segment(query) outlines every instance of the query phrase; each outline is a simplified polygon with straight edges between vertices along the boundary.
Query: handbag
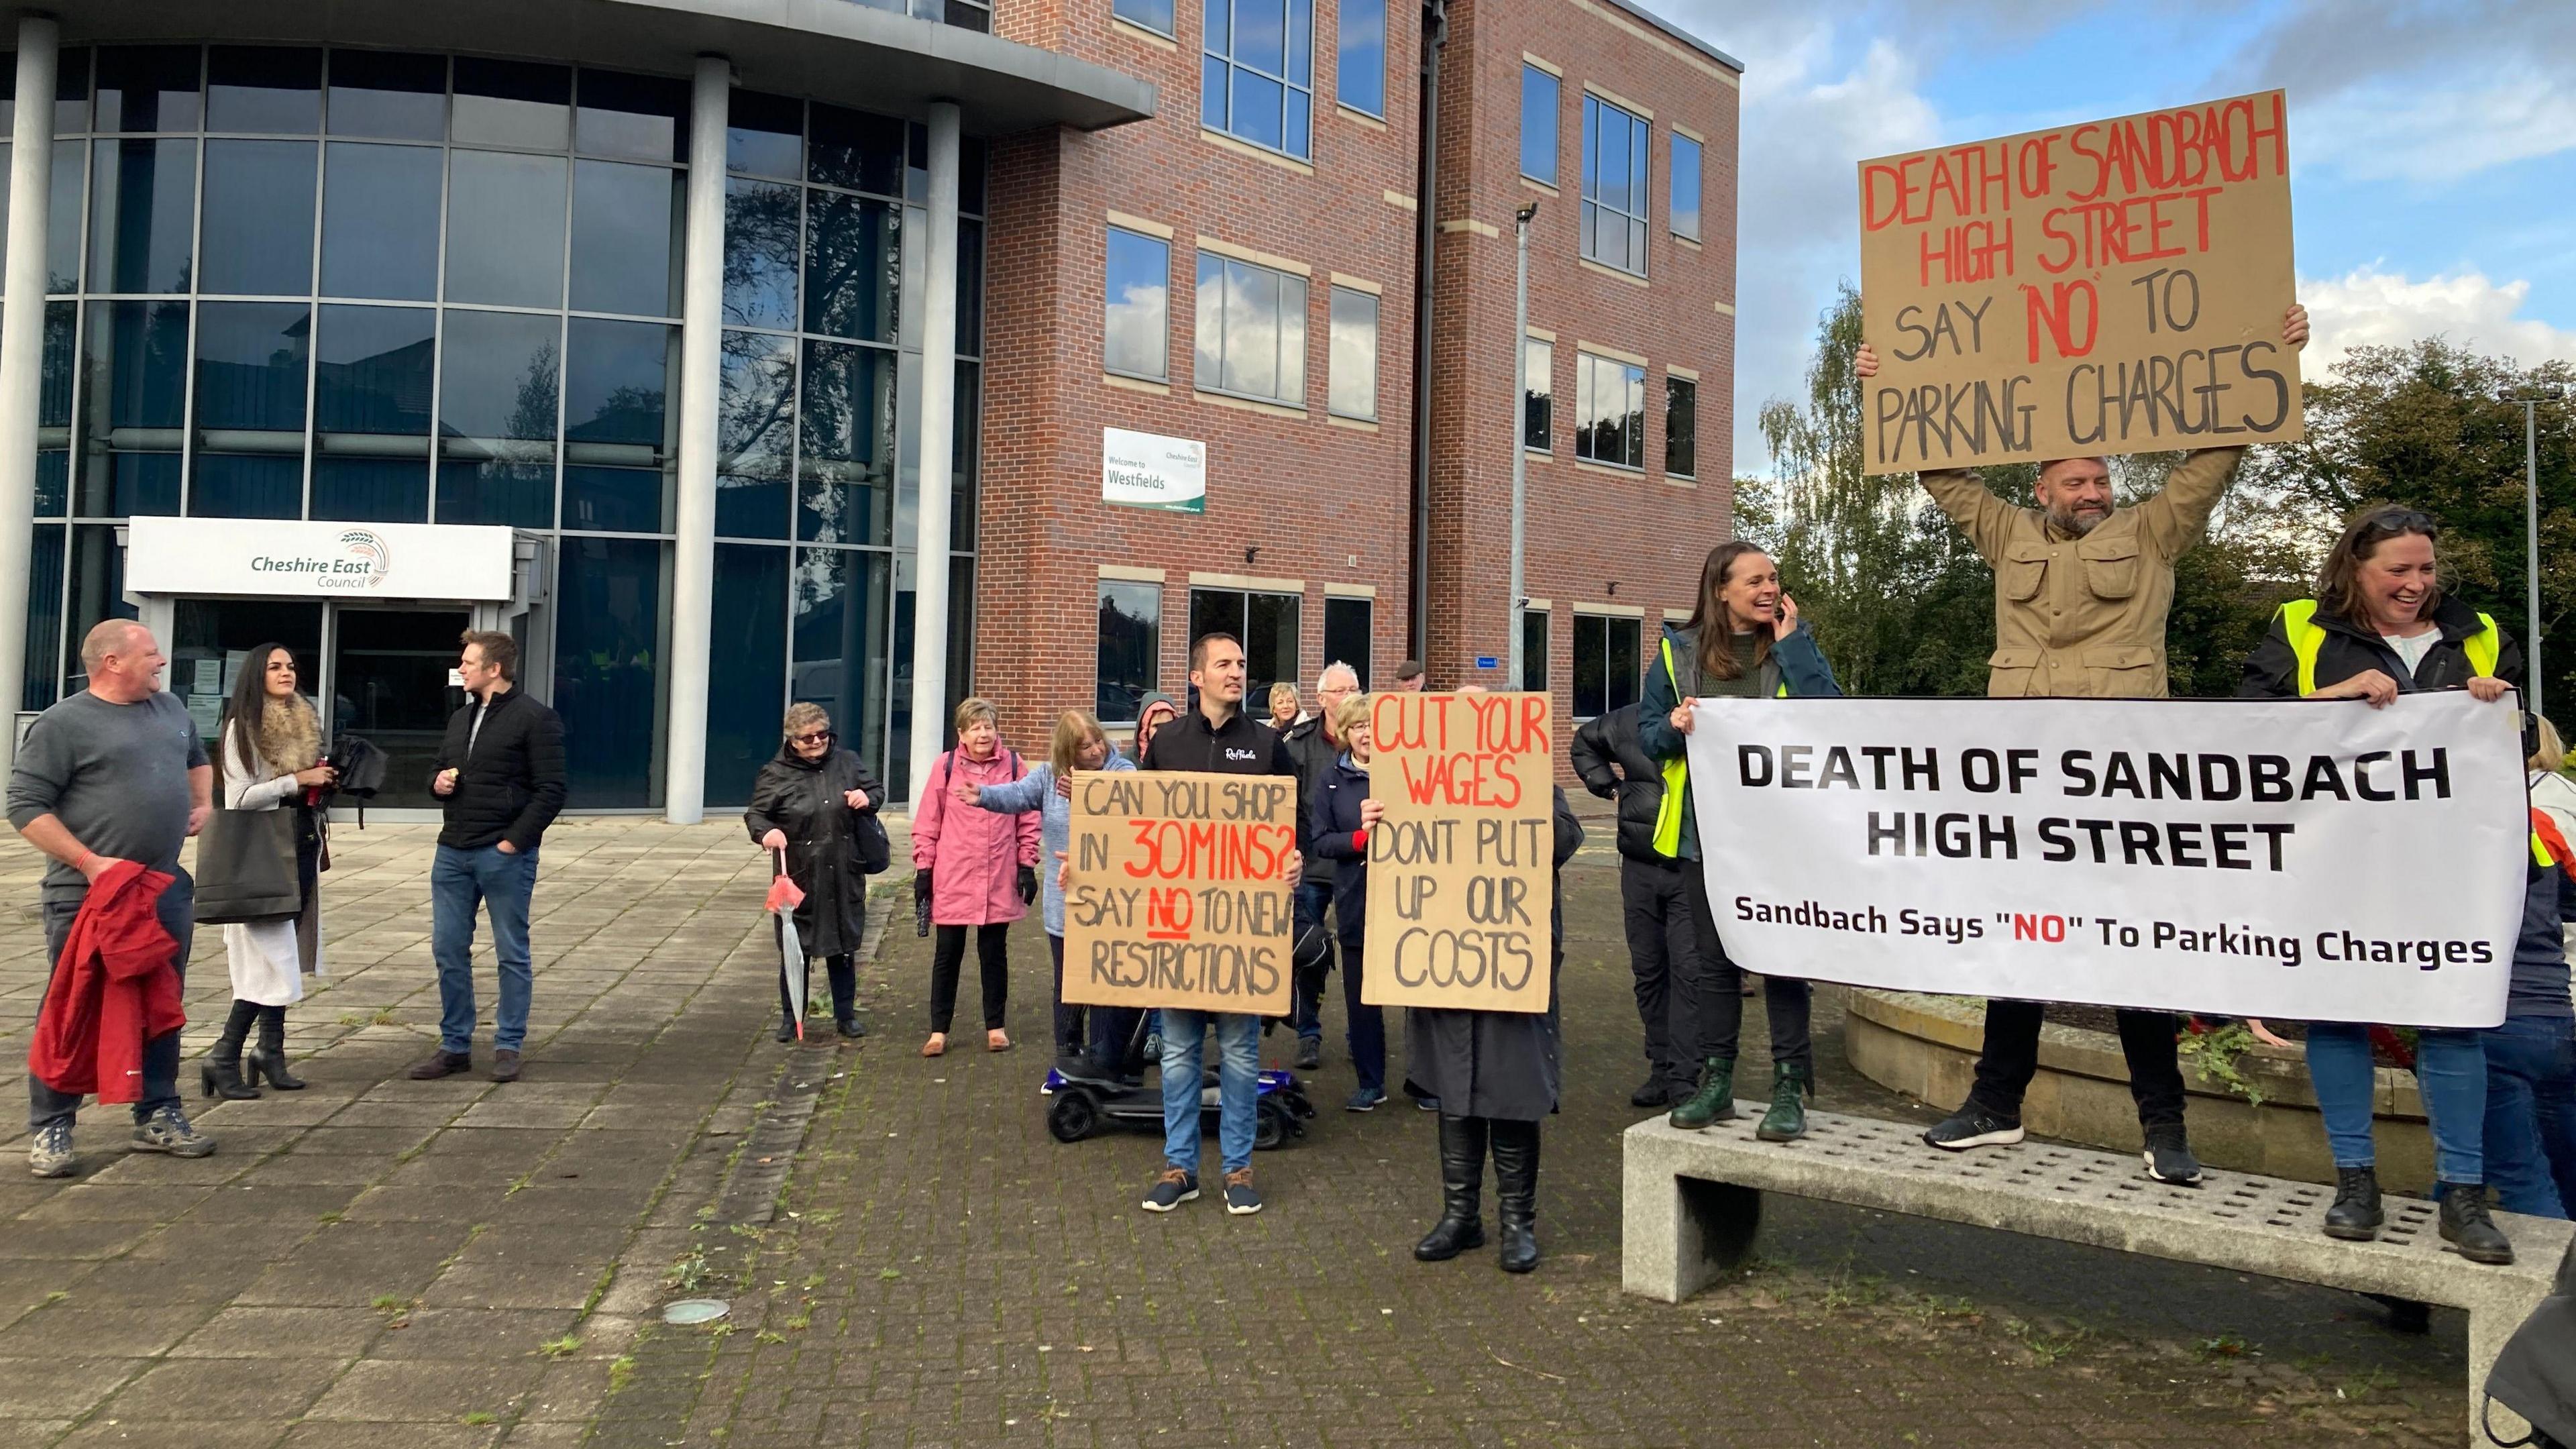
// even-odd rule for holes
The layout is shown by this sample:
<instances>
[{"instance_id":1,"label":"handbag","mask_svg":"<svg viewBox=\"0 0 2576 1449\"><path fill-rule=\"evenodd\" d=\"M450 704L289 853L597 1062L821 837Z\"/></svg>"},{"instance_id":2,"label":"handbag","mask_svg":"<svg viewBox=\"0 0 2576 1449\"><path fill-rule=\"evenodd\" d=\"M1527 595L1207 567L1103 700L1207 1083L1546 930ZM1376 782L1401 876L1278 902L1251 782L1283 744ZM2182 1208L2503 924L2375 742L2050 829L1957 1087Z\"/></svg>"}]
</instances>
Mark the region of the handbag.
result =
<instances>
[{"instance_id":1,"label":"handbag","mask_svg":"<svg viewBox=\"0 0 2576 1449\"><path fill-rule=\"evenodd\" d=\"M303 900L297 871L295 811L288 809L249 810L213 809L197 839L194 920L200 924L250 923L293 918L302 912Z\"/></svg>"}]
</instances>

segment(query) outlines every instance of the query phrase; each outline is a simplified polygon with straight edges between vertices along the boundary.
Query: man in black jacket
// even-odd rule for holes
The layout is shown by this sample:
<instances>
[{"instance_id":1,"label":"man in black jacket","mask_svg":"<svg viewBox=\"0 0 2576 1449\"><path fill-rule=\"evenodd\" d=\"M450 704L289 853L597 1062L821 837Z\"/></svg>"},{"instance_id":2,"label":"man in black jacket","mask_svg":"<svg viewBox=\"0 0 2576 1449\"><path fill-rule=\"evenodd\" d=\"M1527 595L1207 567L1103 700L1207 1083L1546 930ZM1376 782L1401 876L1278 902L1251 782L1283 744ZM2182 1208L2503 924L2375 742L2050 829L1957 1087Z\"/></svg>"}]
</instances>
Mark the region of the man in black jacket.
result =
<instances>
[{"instance_id":1,"label":"man in black jacket","mask_svg":"<svg viewBox=\"0 0 2576 1449\"><path fill-rule=\"evenodd\" d=\"M1253 1014L1163 1007L1161 1075L1166 1136L1165 1165L1142 1202L1146 1211L1167 1212L1199 1195L1203 1053L1207 1031L1213 1026L1219 1049L1220 1146L1225 1173L1223 1196L1227 1212L1240 1216L1261 1211L1262 1199L1252 1184L1251 1158L1257 1123L1260 1018ZM1242 712L1247 662L1240 642L1227 633L1209 633L1192 643L1190 681L1197 695L1196 707L1157 732L1139 764L1141 769L1298 777L1295 761L1277 732ZM1307 835L1302 786L1297 803L1297 853L1291 853L1284 874L1292 893L1298 884Z\"/></svg>"},{"instance_id":2,"label":"man in black jacket","mask_svg":"<svg viewBox=\"0 0 2576 1449\"><path fill-rule=\"evenodd\" d=\"M1637 705L1632 704L1586 722L1575 731L1572 750L1573 767L1591 793L1617 802L1621 892L1637 1004L1643 1027L1650 1076L1631 1096L1632 1106L1648 1108L1686 1101L1697 1089L1697 1065L1701 1058L1698 1027L1703 975L1686 874L1697 864L1657 852L1654 838L1664 790L1659 766L1638 745Z\"/></svg>"},{"instance_id":3,"label":"man in black jacket","mask_svg":"<svg viewBox=\"0 0 2576 1449\"><path fill-rule=\"evenodd\" d=\"M1316 680L1317 712L1282 732L1283 740L1297 766L1301 784L1301 801L1311 802L1345 746L1331 733L1330 719L1341 702L1359 690L1359 679L1354 666L1337 660L1326 665ZM1323 987L1335 964L1330 933L1325 933L1317 961L1294 972L1291 1023L1299 1038L1296 1067L1309 1071L1320 1066L1322 1032L1319 1012ZM1317 856L1309 859L1296 894L1296 929L1301 939L1309 929L1321 931L1332 904L1336 871L1333 861Z\"/></svg>"},{"instance_id":4,"label":"man in black jacket","mask_svg":"<svg viewBox=\"0 0 2576 1449\"><path fill-rule=\"evenodd\" d=\"M470 700L450 721L436 763L431 790L443 800L444 819L432 872L433 944L442 1004L441 1046L409 1071L415 1080L430 1080L469 1070L476 1005L470 962L478 903L487 909L494 934L500 987L491 1078L500 1083L519 1076L532 984L527 921L542 834L564 805L567 792L562 725L554 710L512 687L517 659L515 641L505 632L467 631L458 670Z\"/></svg>"}]
</instances>

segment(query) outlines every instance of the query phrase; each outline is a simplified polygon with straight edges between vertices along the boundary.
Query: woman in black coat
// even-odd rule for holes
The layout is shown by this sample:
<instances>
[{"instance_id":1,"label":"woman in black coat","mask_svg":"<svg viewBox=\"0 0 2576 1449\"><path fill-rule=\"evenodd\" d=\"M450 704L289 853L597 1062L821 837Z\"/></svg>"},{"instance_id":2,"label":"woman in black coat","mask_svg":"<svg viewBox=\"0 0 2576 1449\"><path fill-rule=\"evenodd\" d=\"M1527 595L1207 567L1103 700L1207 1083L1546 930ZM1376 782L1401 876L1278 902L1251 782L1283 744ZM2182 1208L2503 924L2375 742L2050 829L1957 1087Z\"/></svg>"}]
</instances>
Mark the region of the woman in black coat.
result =
<instances>
[{"instance_id":1,"label":"woman in black coat","mask_svg":"<svg viewBox=\"0 0 2576 1449\"><path fill-rule=\"evenodd\" d=\"M1409 1007L1406 1020L1407 1090L1440 1111L1439 1142L1444 1200L1443 1216L1414 1249L1417 1260L1444 1261L1485 1242L1478 1204L1486 1151L1491 1144L1500 1219L1499 1263L1504 1272L1529 1273L1540 1261L1534 1223L1541 1119L1557 1110L1561 1074L1558 979L1563 963L1561 870L1585 837L1561 787L1554 791L1554 862L1557 872L1552 919L1550 1006L1542 1013Z\"/></svg>"},{"instance_id":2,"label":"woman in black coat","mask_svg":"<svg viewBox=\"0 0 2576 1449\"><path fill-rule=\"evenodd\" d=\"M856 1014L853 954L861 943L866 918L867 868L883 869L881 844L872 863L862 850L861 833L881 804L882 789L851 750L839 749L827 713L814 703L798 702L786 712L781 753L761 767L744 820L749 834L762 848L785 854L785 871L805 894L793 917L806 955L825 958L836 1026L842 1037L861 1037L865 1031ZM780 1042L796 1040L798 1025L782 973Z\"/></svg>"}]
</instances>

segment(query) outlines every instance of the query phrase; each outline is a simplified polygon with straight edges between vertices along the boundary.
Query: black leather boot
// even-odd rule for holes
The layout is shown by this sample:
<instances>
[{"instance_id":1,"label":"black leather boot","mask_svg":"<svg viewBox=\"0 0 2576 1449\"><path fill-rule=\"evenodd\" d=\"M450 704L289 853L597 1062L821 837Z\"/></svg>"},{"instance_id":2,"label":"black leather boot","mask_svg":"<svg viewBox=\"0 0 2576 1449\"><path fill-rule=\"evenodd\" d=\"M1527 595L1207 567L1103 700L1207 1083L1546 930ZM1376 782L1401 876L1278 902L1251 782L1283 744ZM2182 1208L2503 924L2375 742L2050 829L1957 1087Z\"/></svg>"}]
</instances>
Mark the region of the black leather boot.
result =
<instances>
[{"instance_id":1,"label":"black leather boot","mask_svg":"<svg viewBox=\"0 0 2576 1449\"><path fill-rule=\"evenodd\" d=\"M2323 1231L2328 1237L2350 1241L2373 1240L2384 1223L2380 1189L2373 1166L2336 1168L2337 1195L2324 1214Z\"/></svg>"},{"instance_id":2,"label":"black leather boot","mask_svg":"<svg viewBox=\"0 0 2576 1449\"><path fill-rule=\"evenodd\" d=\"M1439 1142L1444 1213L1432 1229L1417 1244L1413 1252L1418 1260L1428 1262L1447 1261L1486 1242L1480 1215L1480 1195L1488 1137L1488 1125L1486 1119L1442 1115L1439 1119Z\"/></svg>"},{"instance_id":3,"label":"black leather boot","mask_svg":"<svg viewBox=\"0 0 2576 1449\"><path fill-rule=\"evenodd\" d=\"M2470 1262L2493 1265L2511 1264L2514 1260L2513 1246L2491 1219L2485 1186L2476 1184L2445 1184L2442 1195L2439 1218L2439 1236Z\"/></svg>"},{"instance_id":4,"label":"black leather boot","mask_svg":"<svg viewBox=\"0 0 2576 1449\"><path fill-rule=\"evenodd\" d=\"M289 1091L301 1090L307 1085L305 1081L292 1075L287 1066L284 1046L285 1028L285 1006L259 1007L259 1046L248 1058L248 1078L255 1083L263 1077L275 1089Z\"/></svg>"},{"instance_id":5,"label":"black leather boot","mask_svg":"<svg viewBox=\"0 0 2576 1449\"><path fill-rule=\"evenodd\" d=\"M255 1086L245 1082L242 1073L242 1053L245 1037L263 1010L257 1003L237 999L233 1003L223 1034L201 1062L201 1096L233 1100L257 1099L262 1095Z\"/></svg>"},{"instance_id":6,"label":"black leather boot","mask_svg":"<svg viewBox=\"0 0 2576 1449\"><path fill-rule=\"evenodd\" d=\"M1535 1234L1535 1205L1539 1159L1539 1124L1535 1121L1497 1120L1492 1123L1492 1141L1500 1222L1499 1266L1507 1273L1528 1273L1538 1265L1540 1253Z\"/></svg>"}]
</instances>

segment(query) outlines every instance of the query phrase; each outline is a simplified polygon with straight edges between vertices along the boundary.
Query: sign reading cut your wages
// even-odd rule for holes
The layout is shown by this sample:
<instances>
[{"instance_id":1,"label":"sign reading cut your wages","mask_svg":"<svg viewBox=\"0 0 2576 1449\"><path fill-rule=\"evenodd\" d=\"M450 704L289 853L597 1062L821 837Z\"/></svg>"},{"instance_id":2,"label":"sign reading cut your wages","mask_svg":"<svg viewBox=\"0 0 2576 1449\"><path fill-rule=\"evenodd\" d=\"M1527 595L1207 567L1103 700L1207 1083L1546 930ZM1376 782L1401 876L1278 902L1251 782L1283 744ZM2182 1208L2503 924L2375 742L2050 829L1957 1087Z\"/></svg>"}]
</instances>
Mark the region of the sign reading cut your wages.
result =
<instances>
[{"instance_id":1,"label":"sign reading cut your wages","mask_svg":"<svg viewBox=\"0 0 2576 1449\"><path fill-rule=\"evenodd\" d=\"M1386 693L1371 696L1371 797L1384 805L1384 816L1367 833L1367 931L1362 1000L1368 1004L1543 1012L1550 1006L1554 839L1549 697L1539 693Z\"/></svg>"},{"instance_id":2,"label":"sign reading cut your wages","mask_svg":"<svg viewBox=\"0 0 2576 1449\"><path fill-rule=\"evenodd\" d=\"M2382 710L2353 701L1877 700L1699 702L1688 761L1715 924L1731 956L1752 972L1899 990L2277 1018L2476 1028L2500 1023L2530 865L2527 804L2515 704L2446 692L2404 695Z\"/></svg>"},{"instance_id":3,"label":"sign reading cut your wages","mask_svg":"<svg viewBox=\"0 0 2576 1449\"><path fill-rule=\"evenodd\" d=\"M1297 782L1283 777L1131 771L1078 773L1074 776L1065 911L1065 964L1062 999L1069 1004L1188 1008L1268 1015L1286 1014L1290 1005L1292 905L1284 870L1296 854Z\"/></svg>"},{"instance_id":4,"label":"sign reading cut your wages","mask_svg":"<svg viewBox=\"0 0 2576 1449\"><path fill-rule=\"evenodd\" d=\"M1881 367L1863 387L1867 472L1881 474L2015 461L2291 440L2304 436L2297 356L2280 341L2284 315L2295 299L2285 99L2273 91L1862 162L1859 168L1864 327Z\"/></svg>"}]
</instances>

